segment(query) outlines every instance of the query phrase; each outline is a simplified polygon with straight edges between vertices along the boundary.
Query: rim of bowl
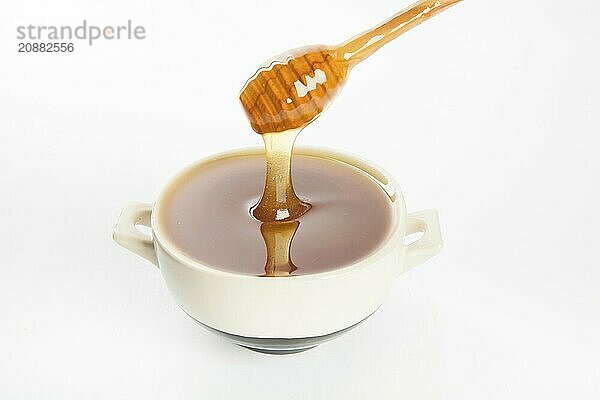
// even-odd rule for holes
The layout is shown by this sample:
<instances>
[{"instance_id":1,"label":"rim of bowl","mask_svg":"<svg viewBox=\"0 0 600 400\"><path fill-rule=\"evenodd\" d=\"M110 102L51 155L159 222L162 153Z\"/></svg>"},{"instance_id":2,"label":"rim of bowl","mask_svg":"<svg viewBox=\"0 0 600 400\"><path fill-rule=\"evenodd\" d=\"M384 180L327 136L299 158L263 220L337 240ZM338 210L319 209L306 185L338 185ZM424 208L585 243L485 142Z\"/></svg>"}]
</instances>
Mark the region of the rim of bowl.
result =
<instances>
[{"instance_id":1,"label":"rim of bowl","mask_svg":"<svg viewBox=\"0 0 600 400\"><path fill-rule=\"evenodd\" d=\"M187 255L172 242L167 234L163 232L158 217L165 195L178 180L201 165L217 161L226 158L248 155L264 155L264 147L250 146L237 148L213 154L188 165L172 176L162 188L152 209L151 220L151 226L153 237L163 250L176 260L187 267L226 278L246 279L279 282L283 279L287 282L301 281L334 277L364 268L393 251L399 241L402 246L404 238L400 237L403 233L400 228L401 222L405 221L407 215L404 198L399 186L392 176L376 164L353 153L319 146L294 146L294 155L310 156L330 159L345 163L359 169L370 176L390 198L392 213L392 226L385 240L374 250L361 259L352 263L332 270L304 275L292 275L288 277L268 277L238 273L221 269L203 263Z\"/></svg>"}]
</instances>

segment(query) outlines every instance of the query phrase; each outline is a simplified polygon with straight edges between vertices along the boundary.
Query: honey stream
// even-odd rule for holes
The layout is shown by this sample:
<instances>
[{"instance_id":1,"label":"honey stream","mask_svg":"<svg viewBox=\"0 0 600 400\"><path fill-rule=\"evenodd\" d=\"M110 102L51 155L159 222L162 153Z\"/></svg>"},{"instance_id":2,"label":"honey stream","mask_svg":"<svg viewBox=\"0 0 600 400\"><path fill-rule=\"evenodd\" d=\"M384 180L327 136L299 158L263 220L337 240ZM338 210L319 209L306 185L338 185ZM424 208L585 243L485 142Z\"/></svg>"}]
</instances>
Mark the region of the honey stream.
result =
<instances>
[{"instance_id":1,"label":"honey stream","mask_svg":"<svg viewBox=\"0 0 600 400\"><path fill-rule=\"evenodd\" d=\"M247 82L240 94L240 100L254 130L263 136L267 166L264 190L259 203L250 210L255 218L263 222L261 229L267 249L267 263L265 270L267 276L287 276L296 269L290 258L290 245L299 224L298 218L310 209L310 204L300 199L294 191L291 174L291 165L293 145L299 132L322 113L342 87L350 70L384 45L409 30L462 0L421 0L375 27L356 36L337 46L311 46L289 51L258 70ZM294 228L276 224L290 221L297 222ZM286 245L287 249L281 248L282 243Z\"/></svg>"}]
</instances>

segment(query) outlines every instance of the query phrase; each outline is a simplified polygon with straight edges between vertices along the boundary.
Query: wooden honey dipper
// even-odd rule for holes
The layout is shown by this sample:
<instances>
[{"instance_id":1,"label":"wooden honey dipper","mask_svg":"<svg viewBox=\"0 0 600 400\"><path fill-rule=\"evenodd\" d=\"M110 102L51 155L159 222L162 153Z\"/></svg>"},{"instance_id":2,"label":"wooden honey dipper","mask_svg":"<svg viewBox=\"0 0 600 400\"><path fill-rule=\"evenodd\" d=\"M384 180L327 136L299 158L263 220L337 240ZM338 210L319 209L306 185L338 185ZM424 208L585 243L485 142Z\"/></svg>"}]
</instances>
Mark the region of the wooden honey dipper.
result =
<instances>
[{"instance_id":1,"label":"wooden honey dipper","mask_svg":"<svg viewBox=\"0 0 600 400\"><path fill-rule=\"evenodd\" d=\"M422 0L400 12L378 26L355 37L337 46L311 46L290 51L259 70L248 80L240 94L240 100L254 130L260 134L288 131L294 129L302 129L318 116L327 106L342 86L350 69L368 57L385 44L407 31L462 0Z\"/></svg>"},{"instance_id":2,"label":"wooden honey dipper","mask_svg":"<svg viewBox=\"0 0 600 400\"><path fill-rule=\"evenodd\" d=\"M259 70L247 82L240 94L240 99L253 129L263 137L267 164L265 184L262 197L250 211L255 218L263 222L280 221L293 221L310 209L311 205L297 196L292 185L291 162L293 145L298 133L324 110L342 86L350 69L390 41L461 0L421 0L378 26L355 37L338 46L311 46L290 51Z\"/></svg>"}]
</instances>

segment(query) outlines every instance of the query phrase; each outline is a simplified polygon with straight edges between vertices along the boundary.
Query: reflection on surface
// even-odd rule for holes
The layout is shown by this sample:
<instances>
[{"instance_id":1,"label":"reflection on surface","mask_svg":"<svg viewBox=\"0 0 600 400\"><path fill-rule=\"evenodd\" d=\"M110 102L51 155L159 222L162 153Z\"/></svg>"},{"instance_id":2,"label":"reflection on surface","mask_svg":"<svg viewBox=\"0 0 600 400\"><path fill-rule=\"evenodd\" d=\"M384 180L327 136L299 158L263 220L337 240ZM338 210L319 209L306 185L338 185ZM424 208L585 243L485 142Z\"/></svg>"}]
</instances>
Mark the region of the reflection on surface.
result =
<instances>
[{"instance_id":1,"label":"reflection on surface","mask_svg":"<svg viewBox=\"0 0 600 400\"><path fill-rule=\"evenodd\" d=\"M272 277L277 277L288 276L297 269L291 258L291 247L294 236L300 224L298 220L293 221L279 222L272 222L262 223L260 228L262 236L264 240L267 253L267 257L265 267L265 276Z\"/></svg>"}]
</instances>

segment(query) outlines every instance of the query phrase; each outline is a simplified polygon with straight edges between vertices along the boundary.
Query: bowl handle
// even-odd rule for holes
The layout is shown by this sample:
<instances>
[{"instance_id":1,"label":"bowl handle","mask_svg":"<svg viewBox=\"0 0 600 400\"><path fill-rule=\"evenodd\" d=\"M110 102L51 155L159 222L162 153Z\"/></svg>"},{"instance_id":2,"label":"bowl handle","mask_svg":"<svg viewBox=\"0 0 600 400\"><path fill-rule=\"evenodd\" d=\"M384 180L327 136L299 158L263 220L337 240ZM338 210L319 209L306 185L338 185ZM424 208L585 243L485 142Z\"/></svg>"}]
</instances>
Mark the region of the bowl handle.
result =
<instances>
[{"instance_id":1,"label":"bowl handle","mask_svg":"<svg viewBox=\"0 0 600 400\"><path fill-rule=\"evenodd\" d=\"M158 262L152 236L143 233L136 228L139 225L151 228L151 222L152 205L138 202L129 202L121 214L114 229L112 237L114 241L123 247L149 261L158 267Z\"/></svg>"},{"instance_id":2,"label":"bowl handle","mask_svg":"<svg viewBox=\"0 0 600 400\"><path fill-rule=\"evenodd\" d=\"M424 210L407 215L407 221L406 236L423 231L423 235L418 239L406 246L404 264L403 262L401 273L405 272L424 262L439 253L443 244L439 224L438 212L435 210Z\"/></svg>"}]
</instances>

